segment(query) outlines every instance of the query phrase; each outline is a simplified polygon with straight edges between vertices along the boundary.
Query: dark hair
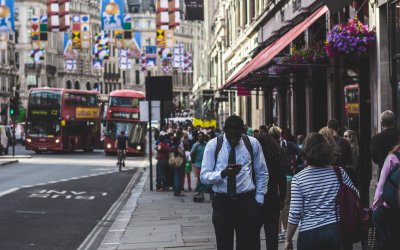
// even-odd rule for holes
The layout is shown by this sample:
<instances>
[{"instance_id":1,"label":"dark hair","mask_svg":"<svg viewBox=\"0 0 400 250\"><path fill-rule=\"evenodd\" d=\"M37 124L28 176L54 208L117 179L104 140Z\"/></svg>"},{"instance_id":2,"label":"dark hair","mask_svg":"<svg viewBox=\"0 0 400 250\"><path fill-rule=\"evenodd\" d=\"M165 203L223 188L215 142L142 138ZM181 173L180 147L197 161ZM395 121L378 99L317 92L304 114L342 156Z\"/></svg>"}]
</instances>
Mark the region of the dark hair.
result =
<instances>
[{"instance_id":1,"label":"dark hair","mask_svg":"<svg viewBox=\"0 0 400 250\"><path fill-rule=\"evenodd\" d=\"M165 136L164 135L160 135L159 138L160 143L161 142L165 141Z\"/></svg>"},{"instance_id":2,"label":"dark hair","mask_svg":"<svg viewBox=\"0 0 400 250\"><path fill-rule=\"evenodd\" d=\"M332 119L328 121L327 126L327 127L336 130L334 131L338 131L339 127L339 122L337 120L333 119Z\"/></svg>"},{"instance_id":3,"label":"dark hair","mask_svg":"<svg viewBox=\"0 0 400 250\"><path fill-rule=\"evenodd\" d=\"M203 135L201 136L205 137L205 133L204 132L200 132L196 135L198 136Z\"/></svg>"},{"instance_id":4,"label":"dark hair","mask_svg":"<svg viewBox=\"0 0 400 250\"><path fill-rule=\"evenodd\" d=\"M262 124L259 128L260 132L263 133L267 133L268 131L268 130L267 126L263 125Z\"/></svg>"},{"instance_id":5,"label":"dark hair","mask_svg":"<svg viewBox=\"0 0 400 250\"><path fill-rule=\"evenodd\" d=\"M243 130L244 128L244 123L242 119L238 116L234 115L230 116L225 120L224 130L230 129L234 129Z\"/></svg>"},{"instance_id":6,"label":"dark hair","mask_svg":"<svg viewBox=\"0 0 400 250\"><path fill-rule=\"evenodd\" d=\"M256 136L256 138L259 142L261 146L268 166L268 162L274 161L279 159L280 150L280 146L279 145L273 137L267 133L261 133Z\"/></svg>"},{"instance_id":7,"label":"dark hair","mask_svg":"<svg viewBox=\"0 0 400 250\"><path fill-rule=\"evenodd\" d=\"M334 154L334 149L330 145L323 135L318 133L314 132L307 136L304 142L304 145L301 151L301 154L303 158L309 165L317 167L324 167L333 163L335 159Z\"/></svg>"}]
</instances>

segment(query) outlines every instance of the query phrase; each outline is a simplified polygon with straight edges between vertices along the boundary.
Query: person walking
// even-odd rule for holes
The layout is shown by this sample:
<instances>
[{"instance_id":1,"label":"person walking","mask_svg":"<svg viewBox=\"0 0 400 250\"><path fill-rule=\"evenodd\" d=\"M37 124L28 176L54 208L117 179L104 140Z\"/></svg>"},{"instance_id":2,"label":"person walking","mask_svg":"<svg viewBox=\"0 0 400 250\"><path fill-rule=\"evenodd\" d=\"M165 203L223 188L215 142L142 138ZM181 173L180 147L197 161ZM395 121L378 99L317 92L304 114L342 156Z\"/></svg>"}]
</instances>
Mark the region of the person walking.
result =
<instances>
[{"instance_id":1,"label":"person walking","mask_svg":"<svg viewBox=\"0 0 400 250\"><path fill-rule=\"evenodd\" d=\"M195 174L197 183L196 184L194 197L194 201L199 202L204 201L203 186L201 183L200 178L201 167L203 158L204 151L206 146L205 135L203 132L199 132L197 136L198 140L198 142L194 143L191 150L191 157Z\"/></svg>"},{"instance_id":2,"label":"person walking","mask_svg":"<svg viewBox=\"0 0 400 250\"><path fill-rule=\"evenodd\" d=\"M391 110L387 110L382 112L380 116L382 131L373 136L371 140L371 156L373 161L378 165L379 169L379 173L378 178L379 178L383 165L388 154L399 142L400 133L396 126L396 120L395 115Z\"/></svg>"},{"instance_id":3,"label":"person walking","mask_svg":"<svg viewBox=\"0 0 400 250\"><path fill-rule=\"evenodd\" d=\"M279 227L280 209L283 208L286 195L286 176L282 166L280 164L286 161L282 159L287 157L277 142L267 133L261 133L256 138L260 144L267 164L269 176L268 187L268 191L264 198L264 203L260 209L260 218L258 231L256 233L257 240L256 241L257 246L256 249L261 249L260 242L260 231L263 226L264 230L266 242L266 250L278 250L278 239Z\"/></svg>"},{"instance_id":4,"label":"person walking","mask_svg":"<svg viewBox=\"0 0 400 250\"><path fill-rule=\"evenodd\" d=\"M332 148L323 135L318 133L311 133L306 139L301 153L308 166L303 170L295 175L292 180L291 195L291 205L289 213L289 219L287 235L285 242L285 250L293 249L292 238L299 224L299 233L297 243L297 250L334 250L343 249L343 242L342 237L336 217L336 197L340 184L334 169L331 164L334 160L334 156ZM342 168L339 168L345 184L359 194L357 190L352 183L350 179Z\"/></svg>"},{"instance_id":5,"label":"person walking","mask_svg":"<svg viewBox=\"0 0 400 250\"><path fill-rule=\"evenodd\" d=\"M350 177L355 185L358 186L357 177L358 166L359 152L359 148L357 136L355 131L351 130L346 130L343 136L344 138L345 139L349 141L351 149L352 157L352 164L348 166L349 169L348 174L352 174L355 176L350 176Z\"/></svg>"},{"instance_id":6,"label":"person walking","mask_svg":"<svg viewBox=\"0 0 400 250\"><path fill-rule=\"evenodd\" d=\"M255 239L255 235L258 229L259 213L259 206L263 204L264 200L264 196L267 192L268 178L268 172L262 149L258 141L254 138L242 134L244 127L243 120L238 116L233 115L226 118L224 129L225 134L220 137L210 140L206 146L204 153L201 170L200 179L203 184L213 184L212 188L215 193L213 201L213 211L212 220L215 231L218 250L233 250L234 234L236 234L236 250L252 250L256 248Z\"/></svg>"},{"instance_id":7,"label":"person walking","mask_svg":"<svg viewBox=\"0 0 400 250\"><path fill-rule=\"evenodd\" d=\"M389 154L386 159L383 165L380 178L376 188L373 205L372 205L374 225L377 231L378 237L381 244L381 248L379 249L385 250L396 249L398 246L396 235L397 236L400 229L400 211L395 208L391 208L382 198L384 186L390 172L394 169L395 165L400 163L400 145L397 145Z\"/></svg>"},{"instance_id":8,"label":"person walking","mask_svg":"<svg viewBox=\"0 0 400 250\"><path fill-rule=\"evenodd\" d=\"M328 128L333 130L335 143L340 150L340 157L336 159L335 165L340 166L346 170L351 164L352 166L352 155L350 143L346 140L340 136L340 132L339 123L336 119L332 119L328 121L327 126Z\"/></svg>"},{"instance_id":9,"label":"person walking","mask_svg":"<svg viewBox=\"0 0 400 250\"><path fill-rule=\"evenodd\" d=\"M174 196L185 196L185 195L181 193L182 189L182 185L181 184L183 171L184 165L184 160L182 160L180 166L175 166L173 167L174 177L174 185L173 183ZM185 156L182 142L181 141L181 137L178 135L173 138L173 140L172 153L173 153L175 158L181 157L179 158L185 159Z\"/></svg>"}]
</instances>

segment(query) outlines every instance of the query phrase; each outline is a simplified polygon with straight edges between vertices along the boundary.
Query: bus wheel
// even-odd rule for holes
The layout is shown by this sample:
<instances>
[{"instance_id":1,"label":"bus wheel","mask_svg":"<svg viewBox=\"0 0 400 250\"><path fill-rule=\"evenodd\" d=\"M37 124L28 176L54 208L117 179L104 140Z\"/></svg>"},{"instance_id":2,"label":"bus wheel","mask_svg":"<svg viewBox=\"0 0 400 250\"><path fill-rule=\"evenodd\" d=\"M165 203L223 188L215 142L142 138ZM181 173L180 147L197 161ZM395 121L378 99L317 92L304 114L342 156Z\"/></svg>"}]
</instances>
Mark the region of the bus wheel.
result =
<instances>
[{"instance_id":1,"label":"bus wheel","mask_svg":"<svg viewBox=\"0 0 400 250\"><path fill-rule=\"evenodd\" d=\"M35 150L36 155L37 154L41 154L43 152L39 150Z\"/></svg>"}]
</instances>

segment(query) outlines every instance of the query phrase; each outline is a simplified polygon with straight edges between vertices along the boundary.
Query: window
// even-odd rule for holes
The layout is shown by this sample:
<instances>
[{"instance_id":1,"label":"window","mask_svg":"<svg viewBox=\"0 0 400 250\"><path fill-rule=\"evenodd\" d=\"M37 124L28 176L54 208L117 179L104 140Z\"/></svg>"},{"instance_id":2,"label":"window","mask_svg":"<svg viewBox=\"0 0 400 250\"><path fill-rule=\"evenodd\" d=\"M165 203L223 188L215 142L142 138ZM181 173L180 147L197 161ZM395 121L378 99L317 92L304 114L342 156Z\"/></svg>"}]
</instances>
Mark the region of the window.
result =
<instances>
[{"instance_id":1,"label":"window","mask_svg":"<svg viewBox=\"0 0 400 250\"><path fill-rule=\"evenodd\" d=\"M135 72L135 80L137 85L140 84L140 72L141 71L137 70Z\"/></svg>"},{"instance_id":2,"label":"window","mask_svg":"<svg viewBox=\"0 0 400 250\"><path fill-rule=\"evenodd\" d=\"M98 106L98 98L96 95L92 95L75 93L65 93L64 96L64 101L65 105L72 106L87 106L94 107Z\"/></svg>"},{"instance_id":3,"label":"window","mask_svg":"<svg viewBox=\"0 0 400 250\"><path fill-rule=\"evenodd\" d=\"M36 106L55 107L59 107L60 105L61 98L60 97L60 91L52 91L48 90L50 91L34 91L30 94L29 101L29 105L32 106Z\"/></svg>"},{"instance_id":4,"label":"window","mask_svg":"<svg viewBox=\"0 0 400 250\"><path fill-rule=\"evenodd\" d=\"M134 28L139 28L139 22L140 21L136 20L134 22Z\"/></svg>"},{"instance_id":5,"label":"window","mask_svg":"<svg viewBox=\"0 0 400 250\"><path fill-rule=\"evenodd\" d=\"M15 21L19 21L19 9L20 8L16 7L14 9L14 19Z\"/></svg>"},{"instance_id":6,"label":"window","mask_svg":"<svg viewBox=\"0 0 400 250\"><path fill-rule=\"evenodd\" d=\"M28 18L31 19L35 14L35 9L33 7L29 7L28 10Z\"/></svg>"}]
</instances>

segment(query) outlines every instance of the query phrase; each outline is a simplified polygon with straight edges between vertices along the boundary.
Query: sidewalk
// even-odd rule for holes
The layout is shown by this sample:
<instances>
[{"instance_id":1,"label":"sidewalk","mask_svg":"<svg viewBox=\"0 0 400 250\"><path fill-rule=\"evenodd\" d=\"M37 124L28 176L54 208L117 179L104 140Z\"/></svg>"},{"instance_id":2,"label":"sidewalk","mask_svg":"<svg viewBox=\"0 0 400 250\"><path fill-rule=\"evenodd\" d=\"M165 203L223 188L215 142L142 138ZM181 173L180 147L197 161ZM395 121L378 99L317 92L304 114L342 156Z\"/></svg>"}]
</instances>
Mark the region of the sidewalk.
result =
<instances>
[{"instance_id":1,"label":"sidewalk","mask_svg":"<svg viewBox=\"0 0 400 250\"><path fill-rule=\"evenodd\" d=\"M142 178L147 178L142 193L138 195L136 204L133 213L129 219L125 216L129 221L120 238L113 242L107 242L107 235L98 249L104 250L119 249L127 249L131 250L138 249L145 250L182 249L216 249L216 244L214 231L212 223L212 203L206 193L206 201L202 203L194 203L192 199L193 197L193 192L182 192L187 196L183 197L173 197L173 191L160 192L150 191L149 186L148 169ZM261 249L266 249L265 244L265 237L263 231L261 233ZM354 244L353 250L361 250L361 243ZM298 234L296 231L293 241L295 248ZM284 250L284 243L279 243L279 250Z\"/></svg>"}]
</instances>

